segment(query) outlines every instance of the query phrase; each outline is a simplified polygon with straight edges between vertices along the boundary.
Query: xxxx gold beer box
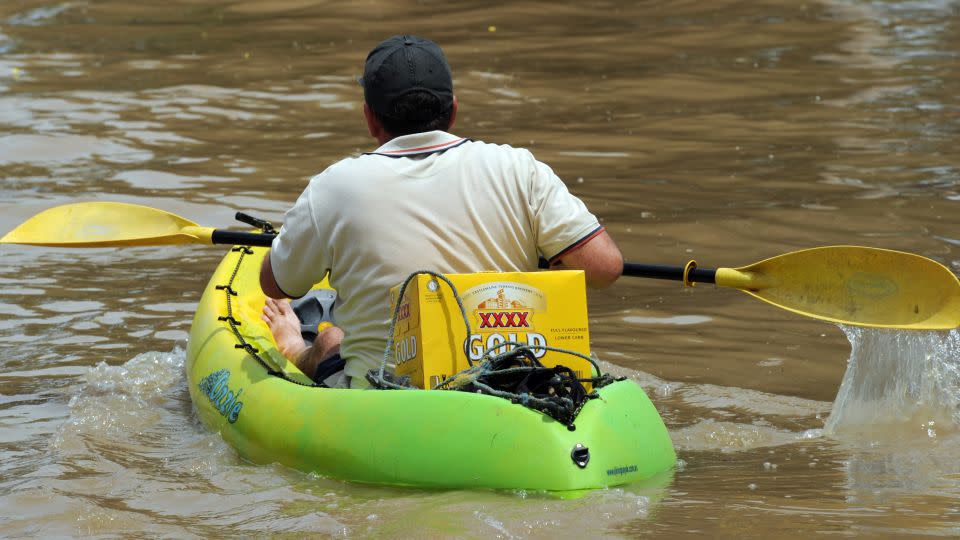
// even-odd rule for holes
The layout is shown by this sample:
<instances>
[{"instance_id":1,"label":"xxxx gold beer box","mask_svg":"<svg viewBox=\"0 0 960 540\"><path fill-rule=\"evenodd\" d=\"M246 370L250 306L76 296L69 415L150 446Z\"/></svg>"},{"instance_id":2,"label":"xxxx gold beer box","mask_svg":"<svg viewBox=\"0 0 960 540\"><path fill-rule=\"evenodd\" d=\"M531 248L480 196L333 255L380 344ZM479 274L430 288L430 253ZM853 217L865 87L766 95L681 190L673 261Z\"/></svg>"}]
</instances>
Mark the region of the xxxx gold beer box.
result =
<instances>
[{"instance_id":1,"label":"xxxx gold beer box","mask_svg":"<svg viewBox=\"0 0 960 540\"><path fill-rule=\"evenodd\" d=\"M430 388L452 375L469 367L467 356L476 364L488 349L506 342L562 348L589 355L589 337L584 273L580 271L451 274L444 275L456 286L470 323L471 335L467 336L463 318L452 291L446 283L424 273L414 277L408 285L401 303L394 335L394 354L397 375L410 376L413 384L422 388ZM549 367L561 364L574 370L580 378L593 376L592 364L576 356L555 351L533 350L539 361ZM400 286L391 289L391 315L395 308ZM500 347L493 354L500 354L515 347Z\"/></svg>"}]
</instances>

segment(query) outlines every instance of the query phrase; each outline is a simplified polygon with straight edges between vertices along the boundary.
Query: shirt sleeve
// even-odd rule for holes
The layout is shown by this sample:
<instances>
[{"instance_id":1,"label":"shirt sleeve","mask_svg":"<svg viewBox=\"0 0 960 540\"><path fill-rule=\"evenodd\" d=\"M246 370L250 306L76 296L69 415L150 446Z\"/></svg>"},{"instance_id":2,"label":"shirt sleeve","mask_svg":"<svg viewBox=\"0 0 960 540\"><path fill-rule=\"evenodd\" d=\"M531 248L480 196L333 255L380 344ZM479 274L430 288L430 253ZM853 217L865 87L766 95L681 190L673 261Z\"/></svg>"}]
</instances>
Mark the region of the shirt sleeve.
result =
<instances>
[{"instance_id":1,"label":"shirt sleeve","mask_svg":"<svg viewBox=\"0 0 960 540\"><path fill-rule=\"evenodd\" d=\"M322 209L315 208L315 201L311 194L320 180L319 176L313 179L290 210L285 215L282 227L273 242L269 256L275 280L282 291L292 298L302 297L318 282L325 276L329 268L328 255L325 248L327 245L317 224L316 217Z\"/></svg>"},{"instance_id":2,"label":"shirt sleeve","mask_svg":"<svg viewBox=\"0 0 960 540\"><path fill-rule=\"evenodd\" d=\"M569 192L565 185L549 166L536 160L527 152L530 162L530 182L529 203L539 251L547 260L552 260L584 243L604 230L598 220L580 199Z\"/></svg>"}]
</instances>

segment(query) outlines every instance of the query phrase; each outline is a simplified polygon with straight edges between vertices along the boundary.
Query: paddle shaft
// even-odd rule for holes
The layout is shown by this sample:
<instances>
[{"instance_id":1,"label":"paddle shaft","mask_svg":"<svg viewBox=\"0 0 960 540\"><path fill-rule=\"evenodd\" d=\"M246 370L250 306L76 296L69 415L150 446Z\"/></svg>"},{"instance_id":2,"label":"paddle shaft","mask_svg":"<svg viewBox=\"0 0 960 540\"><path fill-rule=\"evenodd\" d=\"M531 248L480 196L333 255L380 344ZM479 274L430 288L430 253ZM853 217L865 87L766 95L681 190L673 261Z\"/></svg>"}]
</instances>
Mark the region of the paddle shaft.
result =
<instances>
[{"instance_id":1,"label":"paddle shaft","mask_svg":"<svg viewBox=\"0 0 960 540\"><path fill-rule=\"evenodd\" d=\"M623 276L641 277L666 280L683 281L684 277L684 267L676 266L652 265L624 262ZM715 283L716 269L702 268L694 268L689 273L688 278L691 282L708 283Z\"/></svg>"},{"instance_id":2,"label":"paddle shaft","mask_svg":"<svg viewBox=\"0 0 960 540\"><path fill-rule=\"evenodd\" d=\"M684 281L684 268L677 266L653 265L625 262L623 271L623 275L627 276L679 281ZM241 245L270 247L275 236L272 234L243 232L217 229L212 232L211 239L213 244ZM688 278L691 282L708 283L715 283L716 269L695 268L690 271ZM540 268L547 268L546 260L540 260Z\"/></svg>"},{"instance_id":3,"label":"paddle shaft","mask_svg":"<svg viewBox=\"0 0 960 540\"><path fill-rule=\"evenodd\" d=\"M213 244L239 245L254 246L270 247L275 236L274 234L256 233L244 232L216 229L211 233L211 240Z\"/></svg>"},{"instance_id":4,"label":"paddle shaft","mask_svg":"<svg viewBox=\"0 0 960 540\"><path fill-rule=\"evenodd\" d=\"M623 275L627 276L679 281L684 281L684 268L677 266L653 265L625 262L623 271ZM213 244L241 245L271 247L275 234L241 232L217 229L212 232L211 239ZM715 283L716 270L707 268L694 268L689 273L688 278L691 282L708 283ZM547 268L546 261L541 260L540 267Z\"/></svg>"},{"instance_id":5,"label":"paddle shaft","mask_svg":"<svg viewBox=\"0 0 960 540\"><path fill-rule=\"evenodd\" d=\"M625 262L622 275L633 277L640 277L667 280L683 281L684 277L684 267L675 266L653 265ZM716 269L700 268L694 268L689 273L688 278L691 282L708 283L715 283ZM548 269L549 265L548 261L541 257L538 265L540 269Z\"/></svg>"}]
</instances>

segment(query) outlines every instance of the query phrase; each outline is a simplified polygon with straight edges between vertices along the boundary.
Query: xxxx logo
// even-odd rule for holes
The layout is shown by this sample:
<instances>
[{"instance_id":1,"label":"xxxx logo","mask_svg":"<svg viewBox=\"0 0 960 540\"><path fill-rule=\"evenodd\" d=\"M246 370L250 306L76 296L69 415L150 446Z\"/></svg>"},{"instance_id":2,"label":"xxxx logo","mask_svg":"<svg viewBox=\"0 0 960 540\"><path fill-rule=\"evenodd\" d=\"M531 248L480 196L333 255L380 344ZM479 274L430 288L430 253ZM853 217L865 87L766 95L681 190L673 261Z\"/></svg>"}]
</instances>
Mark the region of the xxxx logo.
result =
<instances>
[{"instance_id":1,"label":"xxxx logo","mask_svg":"<svg viewBox=\"0 0 960 540\"><path fill-rule=\"evenodd\" d=\"M531 314L527 311L522 311L504 312L499 311L495 312L477 312L480 319L480 329L491 328L530 328L529 316Z\"/></svg>"}]
</instances>

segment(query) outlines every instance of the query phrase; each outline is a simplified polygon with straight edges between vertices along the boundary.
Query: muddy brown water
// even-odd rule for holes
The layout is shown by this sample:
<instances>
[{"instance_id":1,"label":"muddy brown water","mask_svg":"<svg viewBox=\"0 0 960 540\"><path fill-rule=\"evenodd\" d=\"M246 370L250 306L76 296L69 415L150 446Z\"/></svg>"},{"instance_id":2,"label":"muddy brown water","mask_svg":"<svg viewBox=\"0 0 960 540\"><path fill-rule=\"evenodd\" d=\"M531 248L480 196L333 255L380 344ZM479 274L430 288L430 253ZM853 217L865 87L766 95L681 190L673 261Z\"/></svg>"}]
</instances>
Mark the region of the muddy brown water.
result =
<instances>
[{"instance_id":1,"label":"muddy brown water","mask_svg":"<svg viewBox=\"0 0 960 540\"><path fill-rule=\"evenodd\" d=\"M960 154L956 151L960 110L960 4L948 1L698 2L383 2L268 1L66 2L6 0L0 4L0 227L4 232L43 208L70 202L108 199L156 206L211 226L230 226L238 209L278 221L311 175L344 156L373 148L362 121L357 77L366 52L383 37L406 32L427 35L446 47L461 106L457 135L526 147L554 168L602 219L630 261L736 267L792 250L829 244L860 244L916 252L960 271ZM2 246L0 286L0 536L11 537L460 537L896 537L960 535L960 347L956 333L904 333L844 328L795 316L730 290L627 278L589 298L593 348L608 369L635 378L650 394L672 433L679 457L676 473L664 485L603 490L573 501L533 493L439 492L360 486L242 460L194 416L183 376L184 348L195 304L223 249L197 246L78 250Z\"/></svg>"}]
</instances>

